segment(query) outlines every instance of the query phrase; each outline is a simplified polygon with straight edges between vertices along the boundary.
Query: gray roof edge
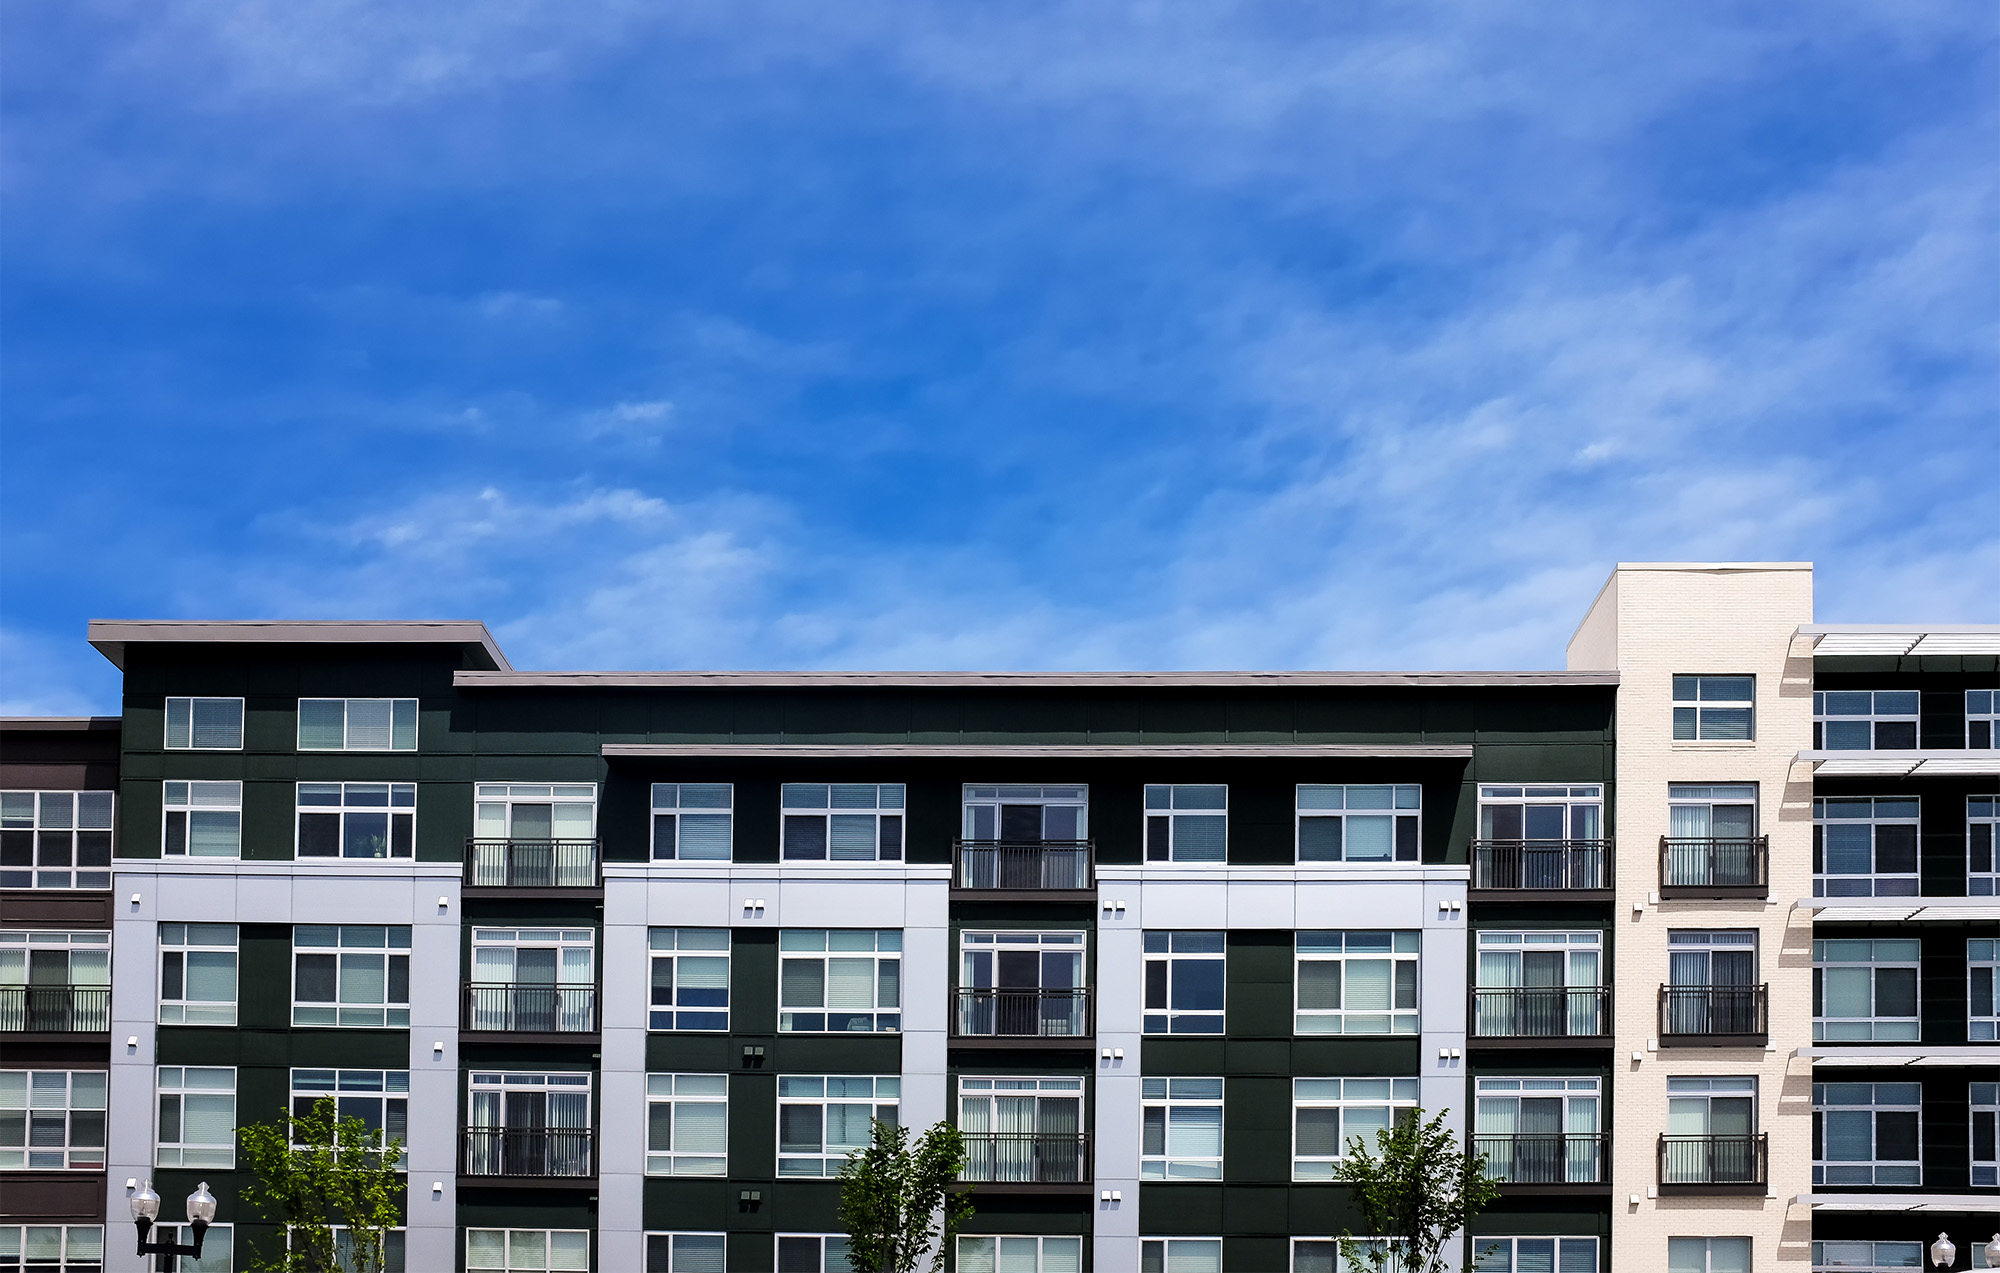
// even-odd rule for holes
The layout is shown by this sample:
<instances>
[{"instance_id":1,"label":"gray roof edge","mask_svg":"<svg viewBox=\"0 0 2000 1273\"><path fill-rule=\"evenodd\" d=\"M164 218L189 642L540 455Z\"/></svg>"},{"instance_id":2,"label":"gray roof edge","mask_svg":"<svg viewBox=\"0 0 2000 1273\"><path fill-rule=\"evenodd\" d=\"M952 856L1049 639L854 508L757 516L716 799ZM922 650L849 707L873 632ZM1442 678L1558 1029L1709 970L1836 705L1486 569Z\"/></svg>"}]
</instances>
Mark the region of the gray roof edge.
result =
<instances>
[{"instance_id":1,"label":"gray roof edge","mask_svg":"<svg viewBox=\"0 0 2000 1273\"><path fill-rule=\"evenodd\" d=\"M512 666L482 620L261 620L239 621L184 620L90 620L86 639L122 671L125 646L137 642L174 643L230 642L326 644L477 644L501 674L513 672Z\"/></svg>"},{"instance_id":2,"label":"gray roof edge","mask_svg":"<svg viewBox=\"0 0 2000 1273\"><path fill-rule=\"evenodd\" d=\"M122 728L122 716L98 716L60 717L50 716L46 717L0 717L0 730L63 732L95 730L113 730Z\"/></svg>"},{"instance_id":3,"label":"gray roof edge","mask_svg":"<svg viewBox=\"0 0 2000 1273\"><path fill-rule=\"evenodd\" d=\"M1798 635L1810 636L1838 634L1965 634L2000 635L2000 624L1804 624L1798 628Z\"/></svg>"},{"instance_id":4,"label":"gray roof edge","mask_svg":"<svg viewBox=\"0 0 2000 1273\"><path fill-rule=\"evenodd\" d=\"M1126 687L1138 688L1451 687L1582 686L1616 687L1620 680L1616 671L1551 670L1512 672L1318 672L1296 671L1246 672L1084 672L648 671L456 672L453 684L459 688L658 688L662 689L823 688L1081 688Z\"/></svg>"},{"instance_id":5,"label":"gray roof edge","mask_svg":"<svg viewBox=\"0 0 2000 1273\"><path fill-rule=\"evenodd\" d=\"M1269 743L1163 744L1127 743L1079 744L962 744L722 743L668 743L664 744L602 744L600 754L606 758L638 759L709 756L746 757L800 757L911 758L934 757L1054 759L1102 757L1274 758L1283 757L1436 759L1465 760L1474 755L1470 744L1273 744Z\"/></svg>"}]
</instances>

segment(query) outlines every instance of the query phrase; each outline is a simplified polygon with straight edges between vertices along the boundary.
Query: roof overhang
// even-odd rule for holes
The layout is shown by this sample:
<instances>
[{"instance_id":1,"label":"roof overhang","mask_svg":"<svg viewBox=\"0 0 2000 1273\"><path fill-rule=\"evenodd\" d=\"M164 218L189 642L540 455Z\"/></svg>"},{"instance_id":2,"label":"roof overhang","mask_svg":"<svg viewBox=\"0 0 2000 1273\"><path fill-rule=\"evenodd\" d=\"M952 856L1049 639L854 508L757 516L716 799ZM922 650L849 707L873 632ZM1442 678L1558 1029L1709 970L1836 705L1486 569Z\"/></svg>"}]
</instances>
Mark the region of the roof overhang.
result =
<instances>
[{"instance_id":1,"label":"roof overhang","mask_svg":"<svg viewBox=\"0 0 2000 1273\"><path fill-rule=\"evenodd\" d=\"M2000 1050L1990 1045L1955 1045L1916 1047L1874 1046L1818 1046L1802 1047L1797 1050L1798 1057L1811 1061L1815 1067L1965 1067L2000 1066Z\"/></svg>"},{"instance_id":2,"label":"roof overhang","mask_svg":"<svg viewBox=\"0 0 2000 1273\"><path fill-rule=\"evenodd\" d=\"M89 717L0 717L0 731L61 732L118 731L122 729L122 716L93 716Z\"/></svg>"},{"instance_id":3,"label":"roof overhang","mask_svg":"<svg viewBox=\"0 0 2000 1273\"><path fill-rule=\"evenodd\" d=\"M1906 922L1911 921L1967 921L2000 920L2000 897L1814 897L1799 900L1796 905L1799 909L1816 912L1814 920L1827 922L1856 921Z\"/></svg>"},{"instance_id":4,"label":"roof overhang","mask_svg":"<svg viewBox=\"0 0 2000 1273\"><path fill-rule=\"evenodd\" d=\"M1500 672L1316 672L1312 671L1026 672L915 671L648 671L456 672L453 684L458 688L695 689L927 689L931 688L1044 689L1117 688L1152 689L1433 688L1614 687L1620 682L1616 672L1551 670Z\"/></svg>"},{"instance_id":5,"label":"roof overhang","mask_svg":"<svg viewBox=\"0 0 2000 1273\"><path fill-rule=\"evenodd\" d=\"M1802 1194L1795 1197L1794 1204L1824 1211L1975 1213L2000 1212L2000 1194L1903 1194L1871 1192L1864 1194Z\"/></svg>"},{"instance_id":6,"label":"roof overhang","mask_svg":"<svg viewBox=\"0 0 2000 1273\"><path fill-rule=\"evenodd\" d=\"M231 621L91 620L88 626L88 639L115 667L124 670L126 646L141 643L176 644L244 643L249 644L345 644L362 645L436 644L478 647L480 659L504 674L512 667L482 621Z\"/></svg>"},{"instance_id":7,"label":"roof overhang","mask_svg":"<svg viewBox=\"0 0 2000 1273\"><path fill-rule=\"evenodd\" d=\"M698 743L694 744L604 744L600 753L607 759L752 758L863 759L1041 759L1052 760L1118 758L1133 759L1330 759L1469 760L1474 752L1470 745L1228 744L1063 744L1039 745L981 744Z\"/></svg>"},{"instance_id":8,"label":"roof overhang","mask_svg":"<svg viewBox=\"0 0 2000 1273\"><path fill-rule=\"evenodd\" d=\"M1869 776L2000 776L2000 750L1975 751L1970 750L1843 751L1801 750L1795 757L1796 763L1811 764L1817 777Z\"/></svg>"},{"instance_id":9,"label":"roof overhang","mask_svg":"<svg viewBox=\"0 0 2000 1273\"><path fill-rule=\"evenodd\" d=\"M1801 625L1797 633L1813 639L1815 657L1831 656L1984 655L2000 654L2000 625L1961 624L1903 625L1849 624L1825 625Z\"/></svg>"}]
</instances>

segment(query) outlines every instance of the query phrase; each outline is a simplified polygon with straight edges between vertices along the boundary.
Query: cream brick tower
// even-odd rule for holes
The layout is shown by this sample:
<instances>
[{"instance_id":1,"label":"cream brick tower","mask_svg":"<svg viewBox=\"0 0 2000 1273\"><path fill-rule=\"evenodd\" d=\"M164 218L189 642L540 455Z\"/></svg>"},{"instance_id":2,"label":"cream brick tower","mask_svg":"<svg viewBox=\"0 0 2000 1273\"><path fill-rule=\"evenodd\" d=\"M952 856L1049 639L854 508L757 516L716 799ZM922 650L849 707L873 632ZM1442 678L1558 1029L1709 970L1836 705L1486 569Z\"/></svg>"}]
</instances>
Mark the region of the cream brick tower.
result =
<instances>
[{"instance_id":1,"label":"cream brick tower","mask_svg":"<svg viewBox=\"0 0 2000 1273\"><path fill-rule=\"evenodd\" d=\"M1808 1266L1811 1214L1792 1200L1810 1191L1811 1067L1796 1051L1811 1041L1811 914L1791 904L1811 894L1812 774L1794 759L1812 739L1812 651L1797 629L1812 620L1811 563L1624 563L1613 572L1567 648L1570 669L1619 671L1615 821L1616 864L1615 1033L1611 1115L1613 1268L1668 1269L1670 1240L1679 1238L1674 1266L1735 1268L1748 1238L1751 1268ZM1716 950L1719 989L1699 970ZM1702 1241L1711 1243L1709 1261L1692 1266Z\"/></svg>"}]
</instances>

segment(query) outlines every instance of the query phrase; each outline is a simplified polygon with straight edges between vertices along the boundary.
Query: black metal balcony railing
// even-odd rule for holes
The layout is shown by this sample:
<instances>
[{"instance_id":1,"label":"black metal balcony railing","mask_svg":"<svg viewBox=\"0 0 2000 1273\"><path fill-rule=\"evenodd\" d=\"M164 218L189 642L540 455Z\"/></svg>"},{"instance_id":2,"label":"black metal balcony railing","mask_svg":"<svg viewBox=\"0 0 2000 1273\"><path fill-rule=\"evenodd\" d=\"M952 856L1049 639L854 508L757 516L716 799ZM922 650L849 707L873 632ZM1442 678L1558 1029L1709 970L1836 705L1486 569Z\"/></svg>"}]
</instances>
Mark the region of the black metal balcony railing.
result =
<instances>
[{"instance_id":1,"label":"black metal balcony railing","mask_svg":"<svg viewBox=\"0 0 2000 1273\"><path fill-rule=\"evenodd\" d=\"M53 985L0 986L0 1033L104 1033L110 1030L110 987Z\"/></svg>"},{"instance_id":2,"label":"black metal balcony railing","mask_svg":"<svg viewBox=\"0 0 2000 1273\"><path fill-rule=\"evenodd\" d=\"M1611 841L1599 840L1474 840L1473 845L1473 889L1570 891L1611 889Z\"/></svg>"},{"instance_id":3,"label":"black metal balcony railing","mask_svg":"<svg viewBox=\"0 0 2000 1273\"><path fill-rule=\"evenodd\" d=\"M471 839L466 842L464 885L469 888L587 888L601 886L601 841L593 839Z\"/></svg>"},{"instance_id":4,"label":"black metal balcony railing","mask_svg":"<svg viewBox=\"0 0 2000 1273\"><path fill-rule=\"evenodd\" d=\"M1610 987L1511 987L1472 989L1470 1013L1473 1038L1561 1038L1602 1037L1610 1035Z\"/></svg>"},{"instance_id":5,"label":"black metal balcony railing","mask_svg":"<svg viewBox=\"0 0 2000 1273\"><path fill-rule=\"evenodd\" d=\"M1765 1037L1768 1032L1768 991L1765 985L1742 986L1663 986L1660 992L1660 1033L1663 1039L1683 1039L1693 1037L1716 1039Z\"/></svg>"},{"instance_id":6,"label":"black metal balcony railing","mask_svg":"<svg viewBox=\"0 0 2000 1273\"><path fill-rule=\"evenodd\" d=\"M1474 1134L1473 1151L1487 1155L1486 1175L1497 1181L1510 1184L1595 1184L1604 1182L1606 1135L1599 1133Z\"/></svg>"},{"instance_id":7,"label":"black metal balcony railing","mask_svg":"<svg viewBox=\"0 0 2000 1273\"><path fill-rule=\"evenodd\" d=\"M465 990L463 1028L468 1031L551 1033L590 1033L597 1030L597 991L595 985L564 985L541 983L466 983Z\"/></svg>"},{"instance_id":8,"label":"black metal balcony railing","mask_svg":"<svg viewBox=\"0 0 2000 1273\"><path fill-rule=\"evenodd\" d=\"M1721 838L1711 837L1662 837L1660 841L1660 882L1663 896L1672 896L1675 892L1707 894L1722 890L1741 895L1764 895L1768 893L1768 837Z\"/></svg>"},{"instance_id":9,"label":"black metal balcony railing","mask_svg":"<svg viewBox=\"0 0 2000 1273\"><path fill-rule=\"evenodd\" d=\"M1022 841L962 840L955 842L953 888L964 889L1036 891L1061 890L1087 890L1094 887L1094 846L1092 841Z\"/></svg>"},{"instance_id":10,"label":"black metal balcony railing","mask_svg":"<svg viewBox=\"0 0 2000 1273\"><path fill-rule=\"evenodd\" d=\"M1765 1187L1767 1183L1768 1138L1765 1133L1751 1134L1686 1136L1662 1135L1659 1139L1659 1183L1663 1186L1744 1186Z\"/></svg>"},{"instance_id":11,"label":"black metal balcony railing","mask_svg":"<svg viewBox=\"0 0 2000 1273\"><path fill-rule=\"evenodd\" d=\"M957 1010L953 1023L953 1034L962 1037L1080 1038L1092 1034L1091 999L1088 989L961 989L957 991Z\"/></svg>"},{"instance_id":12,"label":"black metal balcony railing","mask_svg":"<svg viewBox=\"0 0 2000 1273\"><path fill-rule=\"evenodd\" d=\"M461 1174L469 1176L500 1177L585 1178L596 1175L593 1132L588 1129L508 1128L480 1128L463 1131Z\"/></svg>"},{"instance_id":13,"label":"black metal balcony railing","mask_svg":"<svg viewBox=\"0 0 2000 1273\"><path fill-rule=\"evenodd\" d=\"M967 1157L959 1179L967 1182L990 1183L1086 1184L1093 1181L1088 1134L1027 1132L1015 1133L967 1132L963 1137Z\"/></svg>"}]
</instances>

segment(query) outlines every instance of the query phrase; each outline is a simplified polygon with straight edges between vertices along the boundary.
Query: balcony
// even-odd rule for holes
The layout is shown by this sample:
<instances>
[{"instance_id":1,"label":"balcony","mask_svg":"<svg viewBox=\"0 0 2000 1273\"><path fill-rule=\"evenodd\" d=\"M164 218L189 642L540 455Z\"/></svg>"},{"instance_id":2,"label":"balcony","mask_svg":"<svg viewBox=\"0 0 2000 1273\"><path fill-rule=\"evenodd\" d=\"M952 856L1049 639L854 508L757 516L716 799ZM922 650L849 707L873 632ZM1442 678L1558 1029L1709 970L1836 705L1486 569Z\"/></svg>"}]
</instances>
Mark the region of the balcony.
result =
<instances>
[{"instance_id":1,"label":"balcony","mask_svg":"<svg viewBox=\"0 0 2000 1273\"><path fill-rule=\"evenodd\" d=\"M1473 872L1471 890L1505 893L1510 899L1539 898L1547 900L1608 900L1612 886L1612 842L1599 840L1475 840L1472 844Z\"/></svg>"},{"instance_id":2,"label":"balcony","mask_svg":"<svg viewBox=\"0 0 2000 1273\"><path fill-rule=\"evenodd\" d=\"M1025 1046L1044 1047L1089 1046L1093 1031L1090 990L1084 989L1002 989L959 989L952 1029L954 1039L971 1040L987 1046Z\"/></svg>"},{"instance_id":3,"label":"balcony","mask_svg":"<svg viewBox=\"0 0 2000 1273\"><path fill-rule=\"evenodd\" d=\"M475 1128L463 1131L460 1176L545 1183L568 1180L591 1181L597 1174L593 1131L586 1129L514 1128Z\"/></svg>"},{"instance_id":4,"label":"balcony","mask_svg":"<svg viewBox=\"0 0 2000 1273\"><path fill-rule=\"evenodd\" d=\"M1660 837L1660 891L1662 899L1691 898L1766 898L1769 894L1768 866L1769 856L1767 836L1736 838Z\"/></svg>"},{"instance_id":5,"label":"balcony","mask_svg":"<svg viewBox=\"0 0 2000 1273\"><path fill-rule=\"evenodd\" d=\"M1559 1187L1607 1184L1605 1169L1607 1135L1600 1133L1473 1134L1473 1152L1487 1155L1486 1174L1504 1186L1521 1186L1511 1192L1544 1192L1539 1186ZM1563 1192L1565 1188L1550 1188L1550 1192Z\"/></svg>"},{"instance_id":6,"label":"balcony","mask_svg":"<svg viewBox=\"0 0 2000 1273\"><path fill-rule=\"evenodd\" d=\"M482 890L489 896L540 896L552 891L602 890L601 840L504 839L467 839L463 887Z\"/></svg>"},{"instance_id":7,"label":"balcony","mask_svg":"<svg viewBox=\"0 0 2000 1273\"><path fill-rule=\"evenodd\" d=\"M1659 1186L1663 1194L1764 1194L1768 1188L1768 1135L1756 1134L1677 1136L1659 1136Z\"/></svg>"},{"instance_id":8,"label":"balcony","mask_svg":"<svg viewBox=\"0 0 2000 1273\"><path fill-rule=\"evenodd\" d=\"M1763 985L1745 986L1662 986L1659 1003L1660 1046L1764 1047L1768 1039L1768 987Z\"/></svg>"},{"instance_id":9,"label":"balcony","mask_svg":"<svg viewBox=\"0 0 2000 1273\"><path fill-rule=\"evenodd\" d=\"M967 1132L963 1136L967 1159L959 1180L984 1186L1012 1186L1003 1191L1025 1193L1045 1192L1054 1193L1088 1192L1093 1186L1089 1135L1078 1133L1021 1132L1017 1133Z\"/></svg>"},{"instance_id":10,"label":"balcony","mask_svg":"<svg viewBox=\"0 0 2000 1273\"><path fill-rule=\"evenodd\" d=\"M1470 1039L1483 1047L1544 1047L1552 1040L1563 1040L1574 1046L1611 1047L1611 988L1595 987L1536 987L1476 988L1469 992Z\"/></svg>"},{"instance_id":11,"label":"balcony","mask_svg":"<svg viewBox=\"0 0 2000 1273\"><path fill-rule=\"evenodd\" d=\"M594 1036L598 1030L597 1010L597 988L592 985L563 985L543 983L465 983L462 1031L468 1034L489 1034L563 1036L581 1035Z\"/></svg>"},{"instance_id":12,"label":"balcony","mask_svg":"<svg viewBox=\"0 0 2000 1273\"><path fill-rule=\"evenodd\" d=\"M110 990L108 986L16 985L0 987L0 1034L107 1034L110 1028Z\"/></svg>"},{"instance_id":13,"label":"balcony","mask_svg":"<svg viewBox=\"0 0 2000 1273\"><path fill-rule=\"evenodd\" d=\"M1065 900L1062 895L1087 895L1095 892L1093 841L1028 841L958 840L954 846L953 891L977 900Z\"/></svg>"}]
</instances>

